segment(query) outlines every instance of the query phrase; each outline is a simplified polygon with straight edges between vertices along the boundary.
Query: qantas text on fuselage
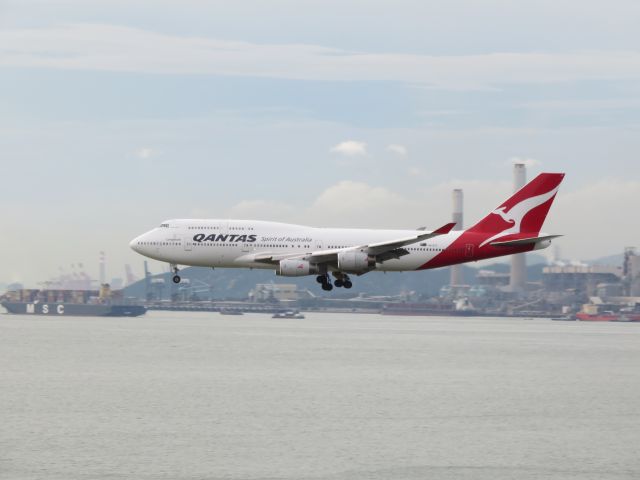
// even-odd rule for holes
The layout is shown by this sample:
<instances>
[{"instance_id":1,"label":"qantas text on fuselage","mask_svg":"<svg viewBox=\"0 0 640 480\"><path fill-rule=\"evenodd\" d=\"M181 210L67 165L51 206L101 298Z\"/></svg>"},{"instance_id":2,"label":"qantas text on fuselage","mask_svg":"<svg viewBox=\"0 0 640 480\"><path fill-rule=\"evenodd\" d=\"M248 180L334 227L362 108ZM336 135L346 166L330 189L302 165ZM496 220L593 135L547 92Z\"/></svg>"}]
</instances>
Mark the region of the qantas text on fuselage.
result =
<instances>
[{"instance_id":1,"label":"qantas text on fuselage","mask_svg":"<svg viewBox=\"0 0 640 480\"><path fill-rule=\"evenodd\" d=\"M181 219L165 221L158 227L134 239L130 244L131 248L146 257L170 263L174 273L174 282L179 283L178 265L229 268L253 268L274 269L277 275L288 276L315 275L324 290L330 290L334 287L352 288L352 275L360 275L374 271L413 271L440 267L546 248L557 235L547 235L539 233L565 174L560 173L542 173L522 188L476 224L465 230L452 231L455 224L449 223L433 231L419 230L390 230L335 228L319 228L283 223L247 220Z\"/></svg>"}]
</instances>

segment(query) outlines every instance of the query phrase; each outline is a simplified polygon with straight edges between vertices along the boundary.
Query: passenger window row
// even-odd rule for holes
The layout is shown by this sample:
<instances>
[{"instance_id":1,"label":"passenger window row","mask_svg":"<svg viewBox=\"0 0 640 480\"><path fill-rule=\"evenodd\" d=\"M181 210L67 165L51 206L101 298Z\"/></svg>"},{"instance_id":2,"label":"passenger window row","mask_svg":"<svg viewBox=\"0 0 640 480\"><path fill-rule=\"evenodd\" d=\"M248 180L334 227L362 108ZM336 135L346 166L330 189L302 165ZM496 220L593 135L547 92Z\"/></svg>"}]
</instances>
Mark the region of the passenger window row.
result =
<instances>
[{"instance_id":1,"label":"passenger window row","mask_svg":"<svg viewBox=\"0 0 640 480\"><path fill-rule=\"evenodd\" d=\"M178 242L138 242L138 245L142 245L159 246L178 246L181 244Z\"/></svg>"}]
</instances>

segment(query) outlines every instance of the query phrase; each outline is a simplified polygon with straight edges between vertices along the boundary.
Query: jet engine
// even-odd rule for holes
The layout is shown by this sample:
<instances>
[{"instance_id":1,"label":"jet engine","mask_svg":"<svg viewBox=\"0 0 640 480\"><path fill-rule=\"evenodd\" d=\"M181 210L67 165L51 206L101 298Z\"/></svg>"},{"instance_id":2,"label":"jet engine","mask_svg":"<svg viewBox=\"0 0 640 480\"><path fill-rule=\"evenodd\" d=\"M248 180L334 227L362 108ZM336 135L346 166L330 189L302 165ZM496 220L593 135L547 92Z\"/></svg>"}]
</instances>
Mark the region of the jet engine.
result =
<instances>
[{"instance_id":1,"label":"jet engine","mask_svg":"<svg viewBox=\"0 0 640 480\"><path fill-rule=\"evenodd\" d=\"M284 259L279 262L279 267L276 271L276 275L283 276L293 277L300 276L313 275L319 273L317 266L311 264L307 261L303 260L289 259Z\"/></svg>"},{"instance_id":2,"label":"jet engine","mask_svg":"<svg viewBox=\"0 0 640 480\"><path fill-rule=\"evenodd\" d=\"M544 249L550 246L551 244L551 239L545 239L535 243L533 250L537 250Z\"/></svg>"},{"instance_id":3,"label":"jet engine","mask_svg":"<svg viewBox=\"0 0 640 480\"><path fill-rule=\"evenodd\" d=\"M375 258L364 252L358 251L347 251L338 253L338 267L340 271L351 273L362 273L375 268L376 262Z\"/></svg>"}]
</instances>

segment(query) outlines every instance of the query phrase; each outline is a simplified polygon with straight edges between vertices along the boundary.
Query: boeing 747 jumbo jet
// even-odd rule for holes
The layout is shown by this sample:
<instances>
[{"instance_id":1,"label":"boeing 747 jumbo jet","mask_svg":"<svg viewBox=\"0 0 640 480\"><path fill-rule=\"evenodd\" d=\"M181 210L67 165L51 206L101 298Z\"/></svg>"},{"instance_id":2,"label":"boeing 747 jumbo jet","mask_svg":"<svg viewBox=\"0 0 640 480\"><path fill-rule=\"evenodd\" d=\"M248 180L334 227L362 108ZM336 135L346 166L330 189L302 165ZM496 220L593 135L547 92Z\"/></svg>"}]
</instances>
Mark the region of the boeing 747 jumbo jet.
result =
<instances>
[{"instance_id":1,"label":"boeing 747 jumbo jet","mask_svg":"<svg viewBox=\"0 0 640 480\"><path fill-rule=\"evenodd\" d=\"M174 273L173 282L180 283L178 265L231 268L252 268L273 269L277 275L293 277L315 275L323 290L329 291L336 287L352 288L351 275L360 275L373 271L411 271L435 268L547 248L558 235L540 234L541 228L565 174L543 172L472 227L465 230L452 231L454 223L447 224L433 231L418 230L391 230L332 228L318 228L291 224L246 220L207 220L187 219L167 220L158 227L134 239L130 244L133 250L147 257L169 263Z\"/></svg>"}]
</instances>

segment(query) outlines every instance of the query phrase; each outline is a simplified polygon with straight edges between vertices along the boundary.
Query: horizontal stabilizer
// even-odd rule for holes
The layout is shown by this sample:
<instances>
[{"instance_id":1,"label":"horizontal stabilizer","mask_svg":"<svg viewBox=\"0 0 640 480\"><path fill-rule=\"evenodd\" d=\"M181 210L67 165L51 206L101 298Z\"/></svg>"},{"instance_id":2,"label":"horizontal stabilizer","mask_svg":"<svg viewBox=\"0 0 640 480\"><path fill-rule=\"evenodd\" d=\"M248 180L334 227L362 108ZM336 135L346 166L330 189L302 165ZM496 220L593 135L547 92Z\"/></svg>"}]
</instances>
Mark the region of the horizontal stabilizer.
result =
<instances>
[{"instance_id":1,"label":"horizontal stabilizer","mask_svg":"<svg viewBox=\"0 0 640 480\"><path fill-rule=\"evenodd\" d=\"M546 236L534 237L504 241L491 242L490 245L495 246L522 246L531 244L535 244L546 240L550 240L561 236L563 235L548 235Z\"/></svg>"}]
</instances>

